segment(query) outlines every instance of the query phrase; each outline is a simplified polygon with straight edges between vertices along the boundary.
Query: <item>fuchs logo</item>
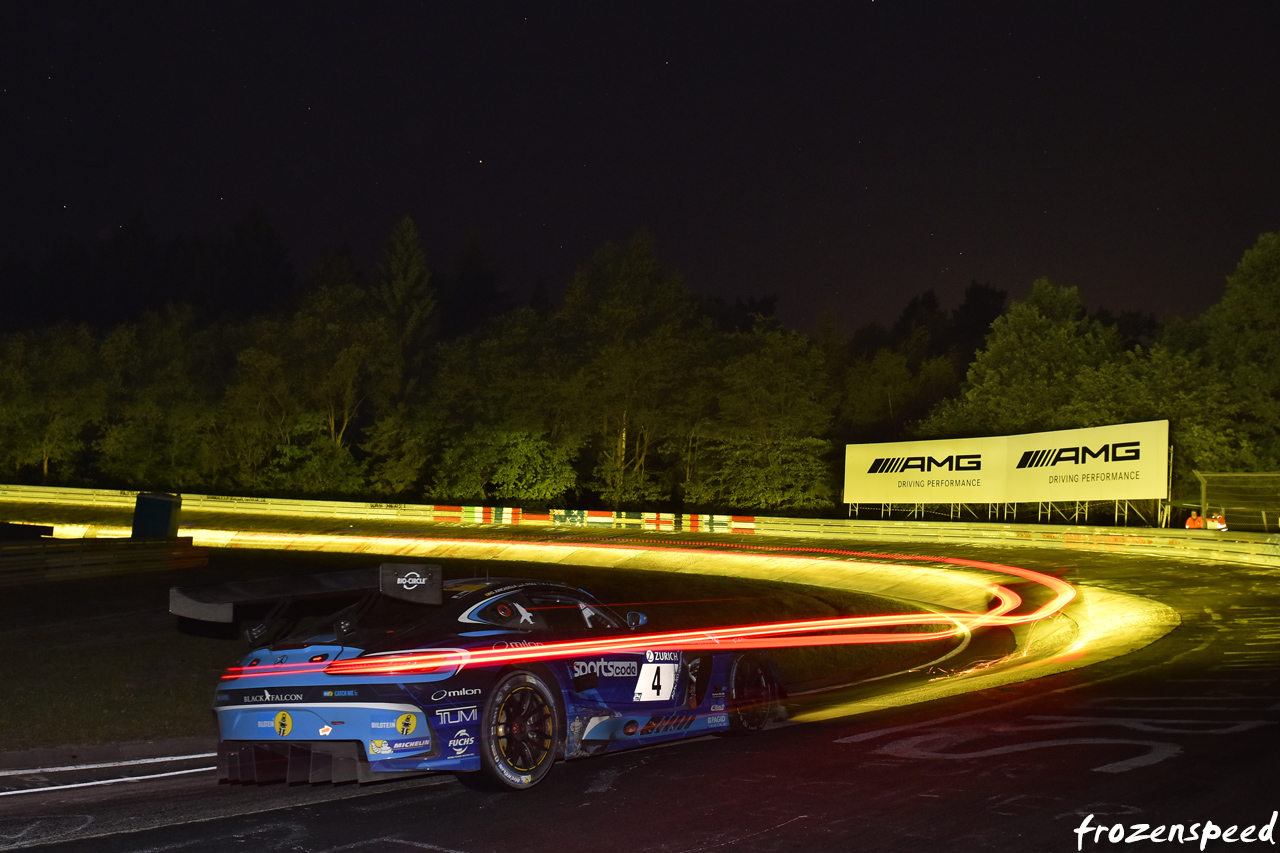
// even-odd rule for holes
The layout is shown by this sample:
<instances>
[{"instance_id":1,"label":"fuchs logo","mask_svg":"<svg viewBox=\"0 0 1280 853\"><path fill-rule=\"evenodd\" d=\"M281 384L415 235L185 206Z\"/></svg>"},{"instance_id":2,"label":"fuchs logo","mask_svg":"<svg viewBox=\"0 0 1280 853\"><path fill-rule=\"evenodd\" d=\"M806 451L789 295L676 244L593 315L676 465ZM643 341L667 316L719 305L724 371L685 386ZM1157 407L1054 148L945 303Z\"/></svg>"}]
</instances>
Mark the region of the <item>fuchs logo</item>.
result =
<instances>
[{"instance_id":1,"label":"fuchs logo","mask_svg":"<svg viewBox=\"0 0 1280 853\"><path fill-rule=\"evenodd\" d=\"M456 734L447 744L454 750L455 754L459 756L475 743L475 737L469 734L466 729L461 729Z\"/></svg>"},{"instance_id":2,"label":"fuchs logo","mask_svg":"<svg viewBox=\"0 0 1280 853\"><path fill-rule=\"evenodd\" d=\"M944 469L950 471L981 471L981 454L958 454L938 459L929 456L895 457L876 458L868 469L867 474L895 474L913 470L927 473L936 469Z\"/></svg>"},{"instance_id":3,"label":"fuchs logo","mask_svg":"<svg viewBox=\"0 0 1280 853\"><path fill-rule=\"evenodd\" d=\"M1056 466L1060 463L1085 464L1091 460L1100 460L1104 462L1131 461L1140 459L1140 441L1105 444L1096 450L1083 446L1024 451L1016 466L1019 469Z\"/></svg>"},{"instance_id":4,"label":"fuchs logo","mask_svg":"<svg viewBox=\"0 0 1280 853\"><path fill-rule=\"evenodd\" d=\"M412 590L418 587L429 583L429 579L422 577L417 571L410 571L403 576L397 577L396 581L398 585L408 590Z\"/></svg>"},{"instance_id":5,"label":"fuchs logo","mask_svg":"<svg viewBox=\"0 0 1280 853\"><path fill-rule=\"evenodd\" d=\"M602 659L594 661L573 661L573 673L574 677L590 674L595 674L601 677L636 677L638 673L638 665L633 661L612 661Z\"/></svg>"},{"instance_id":6,"label":"fuchs logo","mask_svg":"<svg viewBox=\"0 0 1280 853\"><path fill-rule=\"evenodd\" d=\"M263 694L259 696L253 695L245 695L242 701L246 703L287 702L293 702L302 701L304 695L297 693L283 693L271 694L268 690L264 689Z\"/></svg>"},{"instance_id":7,"label":"fuchs logo","mask_svg":"<svg viewBox=\"0 0 1280 853\"><path fill-rule=\"evenodd\" d=\"M439 701L446 698L467 697L479 695L482 690L471 688L462 688L451 690L439 690L432 694L431 701Z\"/></svg>"}]
</instances>

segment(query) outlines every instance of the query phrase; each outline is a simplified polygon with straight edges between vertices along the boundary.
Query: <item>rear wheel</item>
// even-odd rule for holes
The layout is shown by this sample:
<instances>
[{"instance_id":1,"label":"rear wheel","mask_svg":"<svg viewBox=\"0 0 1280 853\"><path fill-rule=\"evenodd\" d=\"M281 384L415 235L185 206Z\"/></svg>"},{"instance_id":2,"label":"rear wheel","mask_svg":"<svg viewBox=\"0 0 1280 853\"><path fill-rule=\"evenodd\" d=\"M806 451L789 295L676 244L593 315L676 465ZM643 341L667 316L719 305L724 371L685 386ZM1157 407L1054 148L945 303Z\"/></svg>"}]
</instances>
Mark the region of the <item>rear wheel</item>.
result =
<instances>
[{"instance_id":1,"label":"rear wheel","mask_svg":"<svg viewBox=\"0 0 1280 853\"><path fill-rule=\"evenodd\" d=\"M482 728L481 764L484 776L499 788L522 790L537 784L550 770L558 751L561 732L554 692L540 675L527 671L513 671L498 681L486 702Z\"/></svg>"},{"instance_id":2,"label":"rear wheel","mask_svg":"<svg viewBox=\"0 0 1280 853\"><path fill-rule=\"evenodd\" d=\"M731 732L738 734L748 734L762 730L772 717L777 693L771 668L758 655L744 654L735 657L730 665L728 714Z\"/></svg>"}]
</instances>

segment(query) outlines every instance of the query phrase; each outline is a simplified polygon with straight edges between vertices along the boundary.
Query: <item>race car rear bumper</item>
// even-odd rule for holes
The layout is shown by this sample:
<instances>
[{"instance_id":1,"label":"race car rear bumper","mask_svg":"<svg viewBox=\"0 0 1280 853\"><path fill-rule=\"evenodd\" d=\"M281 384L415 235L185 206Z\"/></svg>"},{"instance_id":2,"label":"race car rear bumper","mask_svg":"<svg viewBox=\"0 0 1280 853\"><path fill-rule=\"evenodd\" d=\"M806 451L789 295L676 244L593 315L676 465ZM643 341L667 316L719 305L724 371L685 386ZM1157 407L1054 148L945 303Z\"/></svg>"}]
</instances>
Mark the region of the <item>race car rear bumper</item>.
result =
<instances>
[{"instance_id":1,"label":"race car rear bumper","mask_svg":"<svg viewBox=\"0 0 1280 853\"><path fill-rule=\"evenodd\" d=\"M257 784L284 782L288 784L366 782L388 778L403 778L405 774L372 771L360 741L295 741L283 742L221 741L218 747L218 783Z\"/></svg>"}]
</instances>

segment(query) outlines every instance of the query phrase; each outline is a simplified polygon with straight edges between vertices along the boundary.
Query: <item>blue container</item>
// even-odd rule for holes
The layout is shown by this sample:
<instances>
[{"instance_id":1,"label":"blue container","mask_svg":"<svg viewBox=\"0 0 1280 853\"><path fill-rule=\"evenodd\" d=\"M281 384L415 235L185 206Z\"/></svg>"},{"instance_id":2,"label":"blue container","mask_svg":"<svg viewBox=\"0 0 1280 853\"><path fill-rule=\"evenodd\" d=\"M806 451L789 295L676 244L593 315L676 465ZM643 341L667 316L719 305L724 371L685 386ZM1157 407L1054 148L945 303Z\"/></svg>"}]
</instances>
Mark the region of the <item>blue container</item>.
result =
<instances>
[{"instance_id":1,"label":"blue container","mask_svg":"<svg viewBox=\"0 0 1280 853\"><path fill-rule=\"evenodd\" d=\"M131 536L135 539L153 539L176 538L178 529L182 501L180 495L161 493L139 493L136 500Z\"/></svg>"}]
</instances>

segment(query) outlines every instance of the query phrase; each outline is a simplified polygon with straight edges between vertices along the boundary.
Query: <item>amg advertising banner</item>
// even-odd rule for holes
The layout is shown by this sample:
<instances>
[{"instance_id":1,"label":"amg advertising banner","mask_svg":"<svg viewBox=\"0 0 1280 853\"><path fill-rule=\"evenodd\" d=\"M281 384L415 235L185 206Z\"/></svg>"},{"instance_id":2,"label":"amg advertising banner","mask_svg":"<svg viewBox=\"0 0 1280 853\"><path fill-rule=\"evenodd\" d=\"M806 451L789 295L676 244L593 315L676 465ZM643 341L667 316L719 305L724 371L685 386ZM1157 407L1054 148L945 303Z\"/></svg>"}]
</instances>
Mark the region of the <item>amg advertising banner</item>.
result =
<instances>
[{"instance_id":1,"label":"amg advertising banner","mask_svg":"<svg viewBox=\"0 0 1280 853\"><path fill-rule=\"evenodd\" d=\"M1001 503L1098 500L1135 500L1167 497L1168 469L1168 420L998 437L858 445L846 445L845 503Z\"/></svg>"}]
</instances>

